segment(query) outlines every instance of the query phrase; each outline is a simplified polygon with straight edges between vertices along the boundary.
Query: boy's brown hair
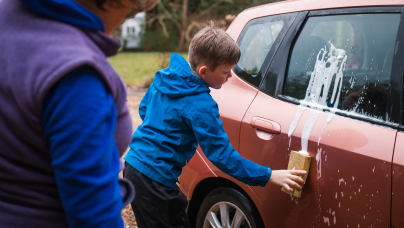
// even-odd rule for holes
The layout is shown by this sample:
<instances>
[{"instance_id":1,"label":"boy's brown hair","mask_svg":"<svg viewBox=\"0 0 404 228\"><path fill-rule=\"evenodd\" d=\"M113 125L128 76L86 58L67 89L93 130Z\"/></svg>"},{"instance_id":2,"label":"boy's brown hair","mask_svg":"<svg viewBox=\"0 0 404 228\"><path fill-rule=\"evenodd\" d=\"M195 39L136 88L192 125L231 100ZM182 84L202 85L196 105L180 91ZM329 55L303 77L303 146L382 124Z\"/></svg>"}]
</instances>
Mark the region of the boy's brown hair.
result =
<instances>
[{"instance_id":1,"label":"boy's brown hair","mask_svg":"<svg viewBox=\"0 0 404 228\"><path fill-rule=\"evenodd\" d=\"M210 21L208 25L197 33L193 38L189 46L189 56L188 56L191 67L195 70L197 65L202 63L207 65L208 69L212 72L218 65L235 65L239 61L241 53L240 49L235 41L226 33L224 29L212 21Z\"/></svg>"}]
</instances>

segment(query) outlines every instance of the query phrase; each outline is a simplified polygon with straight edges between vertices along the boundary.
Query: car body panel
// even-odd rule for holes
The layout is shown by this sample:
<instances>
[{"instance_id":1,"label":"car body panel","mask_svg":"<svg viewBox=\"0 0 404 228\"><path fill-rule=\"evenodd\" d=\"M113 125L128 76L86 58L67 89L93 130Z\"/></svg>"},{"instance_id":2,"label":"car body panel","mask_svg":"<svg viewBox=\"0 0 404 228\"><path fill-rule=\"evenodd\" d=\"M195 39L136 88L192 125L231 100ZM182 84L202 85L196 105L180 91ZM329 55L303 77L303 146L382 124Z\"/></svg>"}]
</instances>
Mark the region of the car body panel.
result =
<instances>
[{"instance_id":1,"label":"car body panel","mask_svg":"<svg viewBox=\"0 0 404 228\"><path fill-rule=\"evenodd\" d=\"M217 103L226 103L227 105L223 106L219 106L219 111L221 114L221 120L223 121L224 127L228 135L232 140L231 142L233 147L237 150L239 145L238 141L240 128L240 121L243 117L245 112L257 93L257 89L241 80L231 71L232 76L228 79L227 83L224 84L220 90L211 89L211 94L214 98ZM235 110L245 110L243 111L233 111ZM243 97L238 95L243 94Z\"/></svg>"},{"instance_id":2,"label":"car body panel","mask_svg":"<svg viewBox=\"0 0 404 228\"><path fill-rule=\"evenodd\" d=\"M202 154L204 153L197 152L200 151L200 147L198 147L197 151L191 160L189 162L186 169L184 169L179 179L180 186L182 191L188 198L192 198L192 193L194 192L195 188L201 179L202 180L211 177L217 177L217 176L212 169L213 165L209 166L207 162L210 161Z\"/></svg>"},{"instance_id":3,"label":"car body panel","mask_svg":"<svg viewBox=\"0 0 404 228\"><path fill-rule=\"evenodd\" d=\"M328 114L305 108L296 128L292 135L288 137L290 127L300 107L274 98L259 92L246 114L242 122L239 152L246 158L270 167L274 170L287 168L290 150L300 151L302 147L301 137L307 123L313 120L313 113L319 113L308 139L308 152L313 159L311 165L309 176L303 190L301 198L292 197L281 191L279 187L268 185L264 188L258 187L251 187L259 197L266 215L276 214L277 219L268 218L267 227L299 227L309 227L314 224L335 225L342 227L362 225L367 226L384 227L389 225L391 188L391 162L394 146L396 130L338 116L331 114L332 118L327 124ZM280 134L275 134L272 138L266 139L257 135L258 131L250 126L251 119L257 116L271 120L277 120L282 129ZM354 136L356 140L349 140Z\"/></svg>"},{"instance_id":4,"label":"car body panel","mask_svg":"<svg viewBox=\"0 0 404 228\"><path fill-rule=\"evenodd\" d=\"M402 195L404 187L404 132L398 132L397 137L393 161L392 182L392 221L391 226L396 228L404 226L404 218L403 214L404 210L404 198Z\"/></svg>"}]
</instances>

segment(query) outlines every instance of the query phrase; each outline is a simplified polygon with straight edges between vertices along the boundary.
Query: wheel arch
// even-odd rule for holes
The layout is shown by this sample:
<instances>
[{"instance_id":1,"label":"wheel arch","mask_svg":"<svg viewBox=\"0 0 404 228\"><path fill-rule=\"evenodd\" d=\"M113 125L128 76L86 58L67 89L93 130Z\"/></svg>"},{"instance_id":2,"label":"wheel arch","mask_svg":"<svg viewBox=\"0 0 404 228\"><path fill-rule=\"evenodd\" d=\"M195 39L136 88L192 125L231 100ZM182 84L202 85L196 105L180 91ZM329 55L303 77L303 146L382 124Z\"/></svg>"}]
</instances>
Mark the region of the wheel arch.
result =
<instances>
[{"instance_id":1,"label":"wheel arch","mask_svg":"<svg viewBox=\"0 0 404 228\"><path fill-rule=\"evenodd\" d=\"M255 209L259 212L259 211L254 202L248 194L239 186L233 182L225 178L219 177L211 177L203 180L196 186L192 194L192 198L190 199L187 211L191 226L194 227L196 223L197 214L200 207L204 199L209 193L215 189L225 187L237 190L247 198L254 205ZM262 215L260 213L260 219L263 221Z\"/></svg>"}]
</instances>

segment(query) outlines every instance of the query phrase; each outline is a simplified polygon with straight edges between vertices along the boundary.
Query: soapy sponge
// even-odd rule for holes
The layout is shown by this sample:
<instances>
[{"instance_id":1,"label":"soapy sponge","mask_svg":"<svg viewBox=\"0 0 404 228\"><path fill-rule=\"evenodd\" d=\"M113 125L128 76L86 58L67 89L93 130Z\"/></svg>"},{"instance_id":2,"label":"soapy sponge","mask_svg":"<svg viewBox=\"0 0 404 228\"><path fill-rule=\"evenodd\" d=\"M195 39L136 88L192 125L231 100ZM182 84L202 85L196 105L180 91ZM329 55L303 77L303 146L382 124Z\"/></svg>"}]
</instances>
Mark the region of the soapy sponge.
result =
<instances>
[{"instance_id":1,"label":"soapy sponge","mask_svg":"<svg viewBox=\"0 0 404 228\"><path fill-rule=\"evenodd\" d=\"M306 181L309 172L311 160L311 158L307 152L299 152L291 150L290 156L287 170L305 170L307 173L301 176L304 181ZM297 189L293 189L293 191L289 191L282 187L281 190L293 196L297 197L301 197L302 190Z\"/></svg>"}]
</instances>

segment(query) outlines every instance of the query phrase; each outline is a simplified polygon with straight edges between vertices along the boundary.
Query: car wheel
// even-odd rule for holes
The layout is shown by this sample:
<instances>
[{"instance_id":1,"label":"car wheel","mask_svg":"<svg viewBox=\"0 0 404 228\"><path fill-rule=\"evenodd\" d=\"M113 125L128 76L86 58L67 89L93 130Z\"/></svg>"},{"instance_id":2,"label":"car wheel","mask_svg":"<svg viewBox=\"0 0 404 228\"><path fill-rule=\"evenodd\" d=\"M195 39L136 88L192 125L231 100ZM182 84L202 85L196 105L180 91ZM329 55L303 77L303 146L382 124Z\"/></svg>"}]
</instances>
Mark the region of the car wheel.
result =
<instances>
[{"instance_id":1,"label":"car wheel","mask_svg":"<svg viewBox=\"0 0 404 228\"><path fill-rule=\"evenodd\" d=\"M235 189L227 188L218 188L209 193L203 201L197 216L196 227L199 228L251 228L264 227L261 219L257 210L250 200L249 200L241 193Z\"/></svg>"}]
</instances>

